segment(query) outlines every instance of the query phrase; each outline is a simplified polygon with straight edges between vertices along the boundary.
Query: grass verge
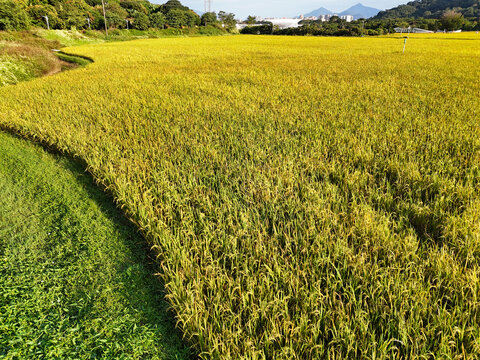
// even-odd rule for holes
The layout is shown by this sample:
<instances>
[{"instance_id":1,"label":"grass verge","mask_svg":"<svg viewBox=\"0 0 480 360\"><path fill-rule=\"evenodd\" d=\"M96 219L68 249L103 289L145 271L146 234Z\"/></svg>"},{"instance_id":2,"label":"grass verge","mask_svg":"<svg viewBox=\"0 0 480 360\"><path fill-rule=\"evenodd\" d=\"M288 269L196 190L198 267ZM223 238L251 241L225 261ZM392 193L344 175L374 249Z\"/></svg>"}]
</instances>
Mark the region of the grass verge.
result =
<instances>
[{"instance_id":1,"label":"grass verge","mask_svg":"<svg viewBox=\"0 0 480 360\"><path fill-rule=\"evenodd\" d=\"M173 327L166 302L162 300L163 288L153 276L142 238L115 207L107 196L95 186L91 177L83 172L82 166L67 159L47 153L40 147L1 132L0 134L0 359L78 358L135 359L188 359L189 350L185 348Z\"/></svg>"}]
</instances>

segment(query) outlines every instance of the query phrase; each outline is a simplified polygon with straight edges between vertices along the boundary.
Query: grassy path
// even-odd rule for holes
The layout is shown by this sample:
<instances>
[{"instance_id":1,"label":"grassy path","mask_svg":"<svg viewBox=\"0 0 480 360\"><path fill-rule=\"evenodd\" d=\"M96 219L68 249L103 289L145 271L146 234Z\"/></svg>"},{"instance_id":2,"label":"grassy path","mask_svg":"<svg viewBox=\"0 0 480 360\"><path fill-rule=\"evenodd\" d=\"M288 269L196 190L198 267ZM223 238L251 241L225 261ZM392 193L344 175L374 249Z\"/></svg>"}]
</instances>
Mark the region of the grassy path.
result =
<instances>
[{"instance_id":1,"label":"grassy path","mask_svg":"<svg viewBox=\"0 0 480 360\"><path fill-rule=\"evenodd\" d=\"M163 289L152 275L143 246L143 240L127 222L105 194L93 185L91 177L83 173L81 166L63 158L46 153L42 148L0 132L0 359L54 358L157 359L186 359L188 354L175 330L165 302L161 301Z\"/></svg>"}]
</instances>

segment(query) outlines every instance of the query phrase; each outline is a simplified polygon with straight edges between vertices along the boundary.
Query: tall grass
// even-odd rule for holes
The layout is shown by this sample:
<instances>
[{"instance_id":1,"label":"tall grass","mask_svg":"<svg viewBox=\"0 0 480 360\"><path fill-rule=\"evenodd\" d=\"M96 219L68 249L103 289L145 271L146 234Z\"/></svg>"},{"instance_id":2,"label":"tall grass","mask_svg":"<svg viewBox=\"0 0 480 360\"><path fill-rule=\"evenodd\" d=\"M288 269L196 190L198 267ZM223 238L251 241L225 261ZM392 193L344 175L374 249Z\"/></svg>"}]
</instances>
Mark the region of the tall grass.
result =
<instances>
[{"instance_id":1,"label":"tall grass","mask_svg":"<svg viewBox=\"0 0 480 360\"><path fill-rule=\"evenodd\" d=\"M67 50L96 60L85 69L0 90L0 123L68 151L85 160L91 172L114 193L118 202L145 233L157 253L170 300L184 334L195 343L202 358L225 359L406 358L474 358L480 354L480 193L480 96L480 41L412 39L406 54L402 57L402 39L235 37L147 40L128 43L110 43Z\"/></svg>"}]
</instances>

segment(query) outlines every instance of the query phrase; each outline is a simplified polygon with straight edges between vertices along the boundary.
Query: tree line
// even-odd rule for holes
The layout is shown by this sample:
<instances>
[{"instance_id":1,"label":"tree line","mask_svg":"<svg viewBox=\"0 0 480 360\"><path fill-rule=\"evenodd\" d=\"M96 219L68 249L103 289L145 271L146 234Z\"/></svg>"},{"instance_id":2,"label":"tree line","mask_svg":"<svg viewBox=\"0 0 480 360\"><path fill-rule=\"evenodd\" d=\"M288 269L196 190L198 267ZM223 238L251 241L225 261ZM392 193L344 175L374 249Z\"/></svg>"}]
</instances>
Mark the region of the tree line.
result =
<instances>
[{"instance_id":1,"label":"tree line","mask_svg":"<svg viewBox=\"0 0 480 360\"><path fill-rule=\"evenodd\" d=\"M163 5L153 4L145 0L110 0L106 1L98 0L0 0L0 30L23 30L32 27L49 27L53 29L85 29L100 30L105 28L146 30L150 28L163 29L168 27L175 28L185 28L199 26L213 26L232 31L235 27L234 15L226 12L212 13L205 13L201 17L192 10L185 6L178 0L169 0Z\"/></svg>"},{"instance_id":2,"label":"tree line","mask_svg":"<svg viewBox=\"0 0 480 360\"><path fill-rule=\"evenodd\" d=\"M407 3L385 11L381 11L376 17L378 19L412 18L440 19L446 11L453 11L460 14L467 19L480 18L480 2L477 0L418 0Z\"/></svg>"},{"instance_id":3,"label":"tree line","mask_svg":"<svg viewBox=\"0 0 480 360\"><path fill-rule=\"evenodd\" d=\"M262 34L285 35L295 35L300 36L304 35L323 36L346 36L381 35L394 33L396 28L402 28L415 27L433 31L451 31L455 30L474 31L480 31L480 23L479 19L473 18L465 18L463 15L452 10L446 10L440 18L389 18L381 19L377 18L365 19L360 19L352 22L348 22L335 15L328 22L306 20L300 23L300 27L294 28L280 29L269 22L256 26L248 26L240 31L244 34Z\"/></svg>"}]
</instances>

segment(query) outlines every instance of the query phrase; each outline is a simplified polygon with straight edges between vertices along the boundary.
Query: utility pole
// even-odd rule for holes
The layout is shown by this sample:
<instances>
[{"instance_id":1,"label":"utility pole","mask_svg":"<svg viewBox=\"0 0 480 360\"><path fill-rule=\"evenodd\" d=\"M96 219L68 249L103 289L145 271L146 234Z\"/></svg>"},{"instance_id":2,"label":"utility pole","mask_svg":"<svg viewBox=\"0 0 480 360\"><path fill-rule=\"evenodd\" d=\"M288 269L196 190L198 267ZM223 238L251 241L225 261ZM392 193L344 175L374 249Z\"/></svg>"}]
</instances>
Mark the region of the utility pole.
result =
<instances>
[{"instance_id":1,"label":"utility pole","mask_svg":"<svg viewBox=\"0 0 480 360\"><path fill-rule=\"evenodd\" d=\"M50 30L49 24L49 20L48 16L43 16L43 17L45 20L47 25L47 29Z\"/></svg>"},{"instance_id":2,"label":"utility pole","mask_svg":"<svg viewBox=\"0 0 480 360\"><path fill-rule=\"evenodd\" d=\"M103 13L104 17L105 29L106 35L108 38L108 32L107 21L106 17L105 4L104 0L102 0Z\"/></svg>"},{"instance_id":3,"label":"utility pole","mask_svg":"<svg viewBox=\"0 0 480 360\"><path fill-rule=\"evenodd\" d=\"M211 9L211 0L204 0L204 4L205 12L209 12L213 11Z\"/></svg>"}]
</instances>

